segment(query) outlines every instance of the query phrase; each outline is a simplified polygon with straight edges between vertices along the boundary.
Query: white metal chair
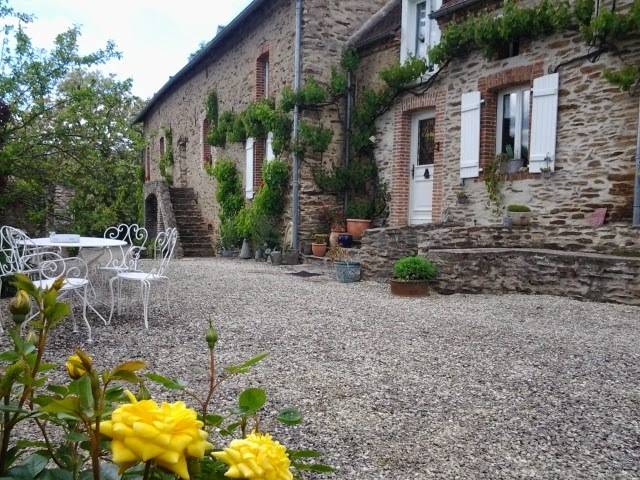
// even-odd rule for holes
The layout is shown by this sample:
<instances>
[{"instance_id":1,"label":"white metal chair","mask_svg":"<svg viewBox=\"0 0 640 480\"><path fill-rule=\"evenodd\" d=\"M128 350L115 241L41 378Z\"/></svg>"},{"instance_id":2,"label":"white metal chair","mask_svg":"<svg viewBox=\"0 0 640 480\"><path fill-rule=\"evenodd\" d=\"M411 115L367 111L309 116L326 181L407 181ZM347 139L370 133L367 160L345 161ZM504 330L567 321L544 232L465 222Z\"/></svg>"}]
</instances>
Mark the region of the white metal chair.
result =
<instances>
[{"instance_id":1,"label":"white metal chair","mask_svg":"<svg viewBox=\"0 0 640 480\"><path fill-rule=\"evenodd\" d=\"M148 239L148 232L145 228L135 224L120 224L106 229L103 236L106 239L114 239L126 241L127 245L119 247L120 255L114 255L113 249L108 249L109 257L105 264L97 268L104 272L110 272L115 273L132 270L137 272L138 268L138 260L140 256L140 251L143 250Z\"/></svg>"},{"instance_id":2,"label":"white metal chair","mask_svg":"<svg viewBox=\"0 0 640 480\"><path fill-rule=\"evenodd\" d=\"M116 302L116 295L114 292L114 283L118 281L117 290L117 314L120 315L121 292L121 287L123 282L139 283L140 284L143 307L143 313L145 328L148 329L148 314L151 286L154 284L160 284L166 282L168 278L166 274L169 264L173 256L177 240L177 229L173 228L169 228L163 232L159 233L155 240L154 245L155 258L158 263L157 267L152 269L148 272L131 270L118 272L110 281L111 301L111 309L108 323L110 323L113 315ZM130 260L133 264L137 265L137 259L134 255Z\"/></svg>"},{"instance_id":3,"label":"white metal chair","mask_svg":"<svg viewBox=\"0 0 640 480\"><path fill-rule=\"evenodd\" d=\"M57 278L64 277L64 282L59 294L61 299L69 295L74 295L82 302L83 319L88 331L88 341L92 341L91 328L87 318L87 306L95 311L87 301L87 292L90 287L87 264L82 258L76 257L64 258L57 252L44 250L38 247L32 242L30 237L20 230L7 226L0 228L0 243L1 253L8 259L2 271L4 277L20 273L30 276L36 287L43 290L49 288ZM77 331L77 324L72 314L74 331Z\"/></svg>"}]
</instances>

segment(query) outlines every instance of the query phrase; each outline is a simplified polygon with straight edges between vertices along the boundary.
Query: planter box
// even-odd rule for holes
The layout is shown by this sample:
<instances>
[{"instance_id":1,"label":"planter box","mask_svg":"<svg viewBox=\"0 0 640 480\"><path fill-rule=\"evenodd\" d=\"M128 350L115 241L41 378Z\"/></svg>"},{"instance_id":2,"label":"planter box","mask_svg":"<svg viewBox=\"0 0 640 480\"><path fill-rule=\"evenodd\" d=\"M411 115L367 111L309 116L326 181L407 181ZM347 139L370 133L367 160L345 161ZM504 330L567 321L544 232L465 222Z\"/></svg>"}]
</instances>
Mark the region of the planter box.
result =
<instances>
[{"instance_id":1,"label":"planter box","mask_svg":"<svg viewBox=\"0 0 640 480\"><path fill-rule=\"evenodd\" d=\"M416 280L404 281L392 279L390 283L391 291L394 295L406 297L417 297L428 296L430 293L430 286L428 281L422 280Z\"/></svg>"},{"instance_id":2,"label":"planter box","mask_svg":"<svg viewBox=\"0 0 640 480\"><path fill-rule=\"evenodd\" d=\"M339 283L350 283L359 282L361 277L361 267L360 263L354 262L335 262L336 273L336 277Z\"/></svg>"},{"instance_id":3,"label":"planter box","mask_svg":"<svg viewBox=\"0 0 640 480\"><path fill-rule=\"evenodd\" d=\"M512 221L512 226L525 226L529 225L532 216L532 212L511 212L507 211L507 215Z\"/></svg>"}]
</instances>

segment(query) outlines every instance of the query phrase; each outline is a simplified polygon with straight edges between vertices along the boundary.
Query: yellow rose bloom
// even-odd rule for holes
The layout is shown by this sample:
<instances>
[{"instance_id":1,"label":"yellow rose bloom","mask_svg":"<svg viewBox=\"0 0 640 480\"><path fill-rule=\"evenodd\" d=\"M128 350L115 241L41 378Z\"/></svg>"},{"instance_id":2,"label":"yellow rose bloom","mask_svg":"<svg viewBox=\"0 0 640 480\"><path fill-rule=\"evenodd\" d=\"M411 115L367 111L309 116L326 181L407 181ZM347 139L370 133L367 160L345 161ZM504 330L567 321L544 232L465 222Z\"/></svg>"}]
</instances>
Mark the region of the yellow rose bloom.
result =
<instances>
[{"instance_id":1,"label":"yellow rose bloom","mask_svg":"<svg viewBox=\"0 0 640 480\"><path fill-rule=\"evenodd\" d=\"M258 480L292 480L293 476L290 470L290 460L286 452L286 448L267 434L254 433L249 435L244 439L232 441L224 451L211 453L215 458L230 466L224 476L235 479Z\"/></svg>"},{"instance_id":2,"label":"yellow rose bloom","mask_svg":"<svg viewBox=\"0 0 640 480\"><path fill-rule=\"evenodd\" d=\"M100 422L100 432L112 439L111 446L114 462L120 466L122 471L137 463L153 460L156 464L177 475L184 480L189 480L186 456L202 458L207 450L213 448L207 441L207 433L202 429L203 423L197 420L197 413L182 402L164 403L160 406L153 400L138 400L127 390L131 403L122 405L112 413L111 420Z\"/></svg>"},{"instance_id":3,"label":"yellow rose bloom","mask_svg":"<svg viewBox=\"0 0 640 480\"><path fill-rule=\"evenodd\" d=\"M79 355L77 353L68 357L65 366L69 377L75 380L83 376L86 372L86 370Z\"/></svg>"}]
</instances>

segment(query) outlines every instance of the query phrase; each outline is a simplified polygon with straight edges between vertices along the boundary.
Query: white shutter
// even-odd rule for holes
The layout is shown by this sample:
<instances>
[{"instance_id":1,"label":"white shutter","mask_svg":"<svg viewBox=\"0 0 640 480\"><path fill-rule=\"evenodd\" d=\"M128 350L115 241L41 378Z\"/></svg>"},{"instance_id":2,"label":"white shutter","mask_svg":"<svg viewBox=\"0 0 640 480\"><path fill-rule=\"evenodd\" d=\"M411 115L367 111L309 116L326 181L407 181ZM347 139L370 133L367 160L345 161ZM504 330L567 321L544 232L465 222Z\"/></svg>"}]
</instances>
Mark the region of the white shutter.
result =
<instances>
[{"instance_id":1,"label":"white shutter","mask_svg":"<svg viewBox=\"0 0 640 480\"><path fill-rule=\"evenodd\" d=\"M250 137L246 139L246 144L245 148L246 152L245 163L245 193L247 199L252 199L254 194L253 188L254 178L254 139Z\"/></svg>"},{"instance_id":2,"label":"white shutter","mask_svg":"<svg viewBox=\"0 0 640 480\"><path fill-rule=\"evenodd\" d=\"M555 163L558 108L559 74L555 73L535 79L533 83L533 93L531 123L531 141L529 167L530 172L539 173L541 168L549 167L553 172Z\"/></svg>"},{"instance_id":3,"label":"white shutter","mask_svg":"<svg viewBox=\"0 0 640 480\"><path fill-rule=\"evenodd\" d=\"M480 119L481 95L478 91L463 94L461 104L461 129L460 152L460 179L479 177L480 143Z\"/></svg>"},{"instance_id":4,"label":"white shutter","mask_svg":"<svg viewBox=\"0 0 640 480\"><path fill-rule=\"evenodd\" d=\"M274 154L272 145L273 139L273 132L269 132L267 136L266 143L266 162L269 162L275 159L275 155Z\"/></svg>"}]
</instances>

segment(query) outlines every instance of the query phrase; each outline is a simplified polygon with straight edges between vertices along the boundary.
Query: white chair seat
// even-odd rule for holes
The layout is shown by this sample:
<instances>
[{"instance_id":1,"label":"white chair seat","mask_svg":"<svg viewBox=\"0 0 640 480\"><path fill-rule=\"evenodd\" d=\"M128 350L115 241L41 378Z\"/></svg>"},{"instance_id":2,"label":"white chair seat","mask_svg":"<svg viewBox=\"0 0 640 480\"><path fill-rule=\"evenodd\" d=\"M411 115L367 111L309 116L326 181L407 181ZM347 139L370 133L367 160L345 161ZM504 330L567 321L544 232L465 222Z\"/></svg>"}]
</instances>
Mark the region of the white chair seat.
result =
<instances>
[{"instance_id":1,"label":"white chair seat","mask_svg":"<svg viewBox=\"0 0 640 480\"><path fill-rule=\"evenodd\" d=\"M151 273L141 272L134 272L122 272L118 274L118 277L127 280L142 281L146 280L147 281L153 281L165 279L166 277L159 275Z\"/></svg>"},{"instance_id":2,"label":"white chair seat","mask_svg":"<svg viewBox=\"0 0 640 480\"><path fill-rule=\"evenodd\" d=\"M68 279L65 279L62 287L60 291L71 290L81 288L88 285L89 281L87 279L79 278L72 278ZM47 279L45 280L41 280L33 281L34 285L38 288L44 290L50 288L55 281L55 279Z\"/></svg>"}]
</instances>

